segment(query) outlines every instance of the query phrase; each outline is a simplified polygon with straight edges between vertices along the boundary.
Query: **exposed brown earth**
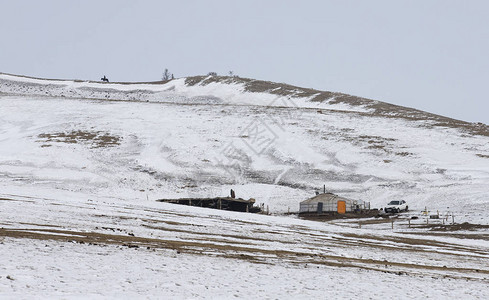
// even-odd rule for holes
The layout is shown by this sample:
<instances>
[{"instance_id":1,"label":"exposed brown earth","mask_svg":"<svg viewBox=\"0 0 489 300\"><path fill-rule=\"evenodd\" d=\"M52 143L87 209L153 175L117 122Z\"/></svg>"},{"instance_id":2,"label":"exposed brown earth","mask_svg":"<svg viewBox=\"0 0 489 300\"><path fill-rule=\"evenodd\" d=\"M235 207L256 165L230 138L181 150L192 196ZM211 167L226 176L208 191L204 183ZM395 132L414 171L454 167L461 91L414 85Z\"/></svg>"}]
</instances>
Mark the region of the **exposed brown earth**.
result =
<instances>
[{"instance_id":1,"label":"exposed brown earth","mask_svg":"<svg viewBox=\"0 0 489 300\"><path fill-rule=\"evenodd\" d=\"M79 131L63 132L38 134L39 142L43 143L42 147L49 147L52 142L62 143L75 144L81 143L90 144L92 148L102 148L115 146L120 145L121 138L117 136L110 135L106 133L98 131L91 132L78 130Z\"/></svg>"},{"instance_id":2,"label":"exposed brown earth","mask_svg":"<svg viewBox=\"0 0 489 300\"><path fill-rule=\"evenodd\" d=\"M419 225L415 227L418 228L426 228L431 230L432 231L459 231L463 230L468 231L489 229L489 225L477 224L471 224L467 222L463 222L465 223L457 224L435 224Z\"/></svg>"}]
</instances>

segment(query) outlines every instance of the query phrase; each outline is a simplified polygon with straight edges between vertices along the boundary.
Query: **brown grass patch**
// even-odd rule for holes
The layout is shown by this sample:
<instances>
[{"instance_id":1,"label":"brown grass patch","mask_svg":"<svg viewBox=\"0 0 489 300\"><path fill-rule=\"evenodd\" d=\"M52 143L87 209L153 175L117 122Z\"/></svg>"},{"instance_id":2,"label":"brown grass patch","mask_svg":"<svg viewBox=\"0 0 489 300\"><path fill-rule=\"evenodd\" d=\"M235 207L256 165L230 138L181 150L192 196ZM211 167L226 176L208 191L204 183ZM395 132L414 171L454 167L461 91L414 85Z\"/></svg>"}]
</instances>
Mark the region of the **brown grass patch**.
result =
<instances>
[{"instance_id":1,"label":"brown grass patch","mask_svg":"<svg viewBox=\"0 0 489 300\"><path fill-rule=\"evenodd\" d=\"M396 152L395 155L400 156L404 156L402 157L414 155L412 153L406 152Z\"/></svg>"},{"instance_id":2,"label":"brown grass patch","mask_svg":"<svg viewBox=\"0 0 489 300\"><path fill-rule=\"evenodd\" d=\"M460 231L462 230L467 231L471 231L483 229L483 230L488 229L489 229L489 225L477 224L473 224L466 222L459 224L428 224L420 225L416 226L416 228L420 228L429 229L432 231Z\"/></svg>"},{"instance_id":3,"label":"brown grass patch","mask_svg":"<svg viewBox=\"0 0 489 300\"><path fill-rule=\"evenodd\" d=\"M44 144L40 147L47 147L52 146L48 143L58 142L56 143L79 144L89 144L93 148L98 148L111 147L119 145L122 138L117 136L110 135L107 133L99 131L95 131L91 132L78 130L78 131L65 132L49 133L39 134L37 138L41 139L37 142L41 142Z\"/></svg>"}]
</instances>

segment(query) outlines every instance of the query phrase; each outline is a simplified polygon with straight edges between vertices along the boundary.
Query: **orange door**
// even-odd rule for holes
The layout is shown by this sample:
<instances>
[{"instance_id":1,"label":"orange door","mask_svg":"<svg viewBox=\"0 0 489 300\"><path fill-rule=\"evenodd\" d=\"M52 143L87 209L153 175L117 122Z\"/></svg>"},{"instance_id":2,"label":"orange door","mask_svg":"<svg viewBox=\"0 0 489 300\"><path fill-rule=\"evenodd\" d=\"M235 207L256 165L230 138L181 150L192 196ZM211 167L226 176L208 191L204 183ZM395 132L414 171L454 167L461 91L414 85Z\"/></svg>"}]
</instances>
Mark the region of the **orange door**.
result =
<instances>
[{"instance_id":1,"label":"orange door","mask_svg":"<svg viewBox=\"0 0 489 300\"><path fill-rule=\"evenodd\" d=\"M344 201L338 201L337 204L337 212L341 214L345 214L346 210L346 202Z\"/></svg>"}]
</instances>

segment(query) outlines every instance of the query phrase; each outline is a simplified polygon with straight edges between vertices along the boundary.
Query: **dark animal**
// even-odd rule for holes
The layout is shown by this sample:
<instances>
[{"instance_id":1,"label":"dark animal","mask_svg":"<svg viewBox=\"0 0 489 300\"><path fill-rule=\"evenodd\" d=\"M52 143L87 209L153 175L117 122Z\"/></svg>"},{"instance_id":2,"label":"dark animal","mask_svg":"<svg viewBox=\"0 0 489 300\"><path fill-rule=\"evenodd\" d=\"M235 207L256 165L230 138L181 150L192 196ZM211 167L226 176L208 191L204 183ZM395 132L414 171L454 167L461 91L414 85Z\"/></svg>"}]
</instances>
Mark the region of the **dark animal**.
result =
<instances>
[{"instance_id":1,"label":"dark animal","mask_svg":"<svg viewBox=\"0 0 489 300\"><path fill-rule=\"evenodd\" d=\"M104 82L109 82L108 78L104 75L105 76L102 78L100 79Z\"/></svg>"}]
</instances>

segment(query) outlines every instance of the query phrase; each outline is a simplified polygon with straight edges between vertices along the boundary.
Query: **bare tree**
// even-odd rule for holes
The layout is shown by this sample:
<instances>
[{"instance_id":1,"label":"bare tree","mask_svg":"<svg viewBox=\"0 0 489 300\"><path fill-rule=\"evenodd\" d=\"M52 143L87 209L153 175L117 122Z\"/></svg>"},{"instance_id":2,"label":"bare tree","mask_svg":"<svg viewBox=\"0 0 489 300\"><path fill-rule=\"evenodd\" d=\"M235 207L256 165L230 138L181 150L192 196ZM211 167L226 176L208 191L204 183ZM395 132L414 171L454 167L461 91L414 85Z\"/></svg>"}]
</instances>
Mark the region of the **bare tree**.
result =
<instances>
[{"instance_id":1,"label":"bare tree","mask_svg":"<svg viewBox=\"0 0 489 300\"><path fill-rule=\"evenodd\" d=\"M174 79L173 73L172 75L167 68L166 70L165 68L162 78L163 81L167 81L171 79Z\"/></svg>"},{"instance_id":2,"label":"bare tree","mask_svg":"<svg viewBox=\"0 0 489 300\"><path fill-rule=\"evenodd\" d=\"M229 71L229 76L232 77L234 76L234 72L233 71Z\"/></svg>"}]
</instances>

